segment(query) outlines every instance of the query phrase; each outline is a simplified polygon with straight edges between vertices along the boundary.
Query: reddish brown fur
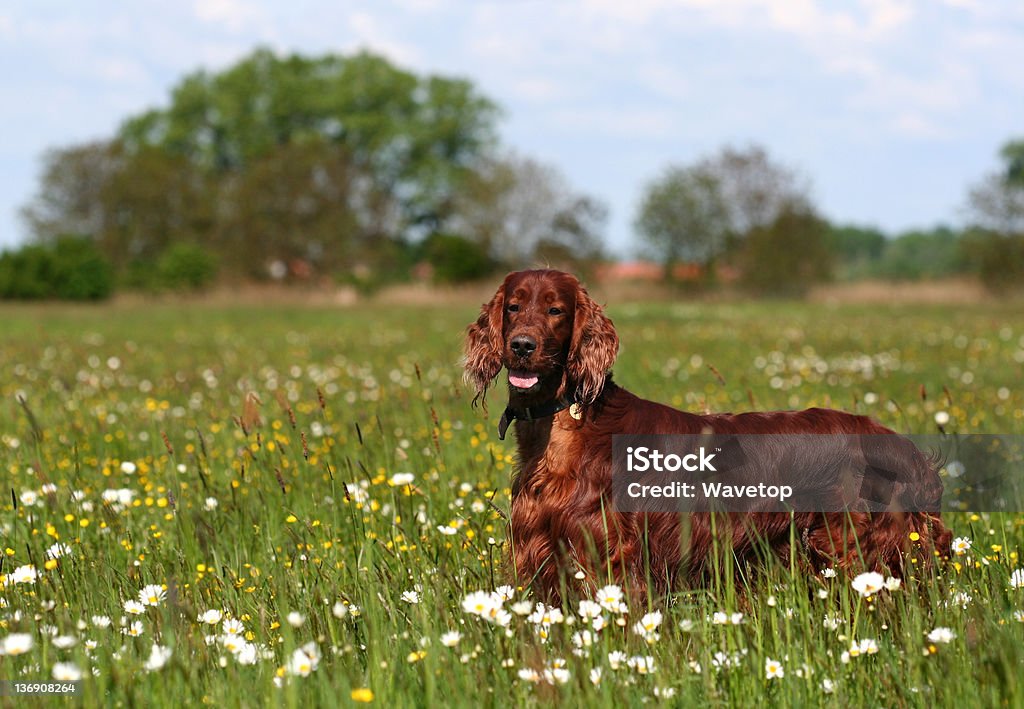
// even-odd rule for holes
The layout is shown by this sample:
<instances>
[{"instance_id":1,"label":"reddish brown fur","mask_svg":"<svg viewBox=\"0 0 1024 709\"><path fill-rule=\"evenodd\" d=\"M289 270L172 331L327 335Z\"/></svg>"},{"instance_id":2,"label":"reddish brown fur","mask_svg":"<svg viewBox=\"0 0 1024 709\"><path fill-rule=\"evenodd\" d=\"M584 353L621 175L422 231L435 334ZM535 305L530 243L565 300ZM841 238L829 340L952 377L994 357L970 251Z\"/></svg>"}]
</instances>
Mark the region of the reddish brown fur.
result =
<instances>
[{"instance_id":1,"label":"reddish brown fur","mask_svg":"<svg viewBox=\"0 0 1024 709\"><path fill-rule=\"evenodd\" d=\"M592 581L610 576L636 594L668 592L679 582L699 583L708 570L715 543L742 561L757 559L765 547L772 553L787 558L794 537L814 569L830 565L850 569L876 569L901 574L907 553L916 548L918 561L926 565L934 554L948 555L951 535L937 514L797 513L793 519L784 512L720 516L658 513L628 514L611 509L612 434L781 433L889 434L893 432L870 419L833 410L697 415L639 398L613 383L609 371L618 351L615 327L572 274L540 269L510 274L467 332L466 375L481 397L503 367L538 374L539 382L528 392L509 387L511 407L533 406L574 391L582 404L582 420L575 420L568 409L541 420L515 422L520 464L512 486L511 526L513 565L520 583L532 583L542 597L557 601L575 570L582 569ZM920 491L937 505L942 488L933 466L915 451L905 463ZM536 351L524 359L510 349L512 337L528 336L538 343ZM917 532L921 540L911 543L910 532Z\"/></svg>"}]
</instances>

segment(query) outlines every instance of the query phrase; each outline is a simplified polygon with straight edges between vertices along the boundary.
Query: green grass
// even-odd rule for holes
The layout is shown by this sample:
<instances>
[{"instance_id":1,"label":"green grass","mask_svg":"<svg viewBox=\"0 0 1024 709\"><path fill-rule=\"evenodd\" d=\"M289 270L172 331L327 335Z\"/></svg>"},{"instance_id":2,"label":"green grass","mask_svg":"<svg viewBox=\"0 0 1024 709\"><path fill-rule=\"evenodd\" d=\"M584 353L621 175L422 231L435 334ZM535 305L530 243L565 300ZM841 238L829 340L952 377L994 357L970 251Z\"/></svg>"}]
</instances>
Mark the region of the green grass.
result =
<instances>
[{"instance_id":1,"label":"green grass","mask_svg":"<svg viewBox=\"0 0 1024 709\"><path fill-rule=\"evenodd\" d=\"M863 600L847 577L811 578L779 563L738 589L728 568L704 588L684 589L654 605L664 613L657 641L649 644L631 629L648 608L631 608L621 629L613 613L585 651L571 641L584 622L554 624L543 642L534 623L515 614L507 630L461 610L466 594L504 584L505 522L515 442L498 442L494 431L504 394L492 391L490 416L472 407L459 370L462 328L477 314L471 304L463 308L370 307L351 310L158 306L0 308L0 552L8 585L0 588L0 640L25 632L33 638L31 651L0 657L0 679L49 680L56 662L72 662L85 673L84 705L344 705L367 689L381 706L584 704L631 705L674 690L670 703L818 705L835 699L854 706L1023 705L1020 666L1024 659L1024 589L1009 588L1024 540L1024 515L947 515L955 534L972 540L973 548L950 565ZM1024 314L1017 309L663 304L611 307L623 344L615 378L640 395L692 410L730 411L831 406L870 415L901 432L935 433L935 413L948 412L947 431L1024 434ZM243 665L217 638L223 629L196 622L210 608L243 622L256 664ZM320 651L319 666L304 678L286 671L295 650L312 641ZM147 583L166 586L166 599L134 616L123 608ZM521 680L521 669L542 670L563 659L569 676L564 684ZM608 654L654 657L654 673L611 668ZM167 665L150 672L144 668L154 642L173 650ZM879 651L842 659L853 643L874 639ZM14 570L31 563L39 573L35 583L13 583ZM104 490L131 490L128 506L104 502ZM58 541L70 550L46 568L46 550ZM948 645L925 638L937 626L957 635ZM739 625L713 623L718 611L744 614ZM766 660L781 661L785 677L766 680ZM456 648L444 647L439 637L452 629L463 634ZM141 637L122 635L121 621L140 621ZM413 473L413 486L388 484L397 473ZM109 616L111 627L96 627L92 616ZM594 667L603 668L599 686L588 677ZM402 599L416 589L419 603Z\"/></svg>"}]
</instances>

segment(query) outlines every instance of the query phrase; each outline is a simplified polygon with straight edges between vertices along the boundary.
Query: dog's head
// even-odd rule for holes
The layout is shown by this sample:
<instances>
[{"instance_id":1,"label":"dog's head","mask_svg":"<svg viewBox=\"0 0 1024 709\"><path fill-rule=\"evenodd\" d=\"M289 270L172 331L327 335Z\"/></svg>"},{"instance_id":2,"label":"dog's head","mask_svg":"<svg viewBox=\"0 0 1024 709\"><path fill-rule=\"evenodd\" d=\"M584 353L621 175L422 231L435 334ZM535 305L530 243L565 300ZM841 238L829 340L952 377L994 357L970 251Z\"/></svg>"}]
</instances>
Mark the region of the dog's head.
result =
<instances>
[{"instance_id":1,"label":"dog's head","mask_svg":"<svg viewBox=\"0 0 1024 709\"><path fill-rule=\"evenodd\" d=\"M574 392L580 403L590 403L597 397L618 352L618 338L611 321L590 297L574 275L552 270L529 270L509 274L488 303L484 304L477 320L469 326L465 347L465 369L467 381L475 387L478 399L484 395L488 387L504 367L508 372L510 398L525 406Z\"/></svg>"}]
</instances>

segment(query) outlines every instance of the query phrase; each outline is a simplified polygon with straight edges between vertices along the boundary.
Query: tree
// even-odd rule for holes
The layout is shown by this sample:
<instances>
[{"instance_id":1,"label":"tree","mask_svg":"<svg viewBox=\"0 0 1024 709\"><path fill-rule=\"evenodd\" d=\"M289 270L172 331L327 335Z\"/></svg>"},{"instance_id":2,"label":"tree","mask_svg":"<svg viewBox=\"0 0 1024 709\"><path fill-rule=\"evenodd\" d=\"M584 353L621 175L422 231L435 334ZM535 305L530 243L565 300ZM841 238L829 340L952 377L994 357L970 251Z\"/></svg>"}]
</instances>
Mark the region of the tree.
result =
<instances>
[{"instance_id":1,"label":"tree","mask_svg":"<svg viewBox=\"0 0 1024 709\"><path fill-rule=\"evenodd\" d=\"M607 208L595 198L574 192L563 175L554 167L529 158L511 155L486 161L468 182L465 190L454 200L452 224L453 231L478 241L496 261L512 266L529 265L539 262L549 265L585 266L601 257L602 231L607 218Z\"/></svg>"},{"instance_id":2,"label":"tree","mask_svg":"<svg viewBox=\"0 0 1024 709\"><path fill-rule=\"evenodd\" d=\"M676 263L686 261L700 265L709 277L714 276L714 263L720 259L736 262L740 260L745 241L754 230L770 228L785 212L814 212L805 181L798 173L773 161L764 148L753 145L743 149L727 147L688 166L671 166L646 188L634 224L649 254L663 264L669 278Z\"/></svg>"},{"instance_id":3,"label":"tree","mask_svg":"<svg viewBox=\"0 0 1024 709\"><path fill-rule=\"evenodd\" d=\"M20 213L39 242L49 243L63 235L71 233L91 235L101 234L110 222L102 195L113 177L121 168L121 160L114 145L106 141L97 141L67 148L47 150L42 159L43 165L39 192Z\"/></svg>"},{"instance_id":4,"label":"tree","mask_svg":"<svg viewBox=\"0 0 1024 709\"><path fill-rule=\"evenodd\" d=\"M386 59L366 52L347 57L332 55L310 58L295 54L283 58L264 48L221 73L212 75L202 70L187 77L173 90L171 105L126 121L119 134L130 150L151 145L185 157L213 173L241 171L283 145L315 139L343 147L356 167L372 177L378 190L392 194L400 205L403 220L400 229L437 229L447 217L452 194L494 142L497 107L465 80L436 76L420 77L391 65Z\"/></svg>"},{"instance_id":5,"label":"tree","mask_svg":"<svg viewBox=\"0 0 1024 709\"><path fill-rule=\"evenodd\" d=\"M741 241L752 229L771 226L784 212L813 210L806 179L794 170L774 161L763 147L754 144L744 148L726 146L716 154L698 162L696 169L714 180L727 207L730 236Z\"/></svg>"},{"instance_id":6,"label":"tree","mask_svg":"<svg viewBox=\"0 0 1024 709\"><path fill-rule=\"evenodd\" d=\"M710 273L712 262L724 252L730 230L730 211L718 179L707 171L697 167L670 167L646 188L634 225L644 242L648 253L664 266L666 279L671 279L675 265L684 262L700 264Z\"/></svg>"},{"instance_id":7,"label":"tree","mask_svg":"<svg viewBox=\"0 0 1024 709\"><path fill-rule=\"evenodd\" d=\"M745 247L740 257L742 284L756 292L772 295L803 295L810 285L830 278L833 254L830 247L828 223L812 212L795 206L783 210L770 225L754 227L747 235Z\"/></svg>"},{"instance_id":8,"label":"tree","mask_svg":"<svg viewBox=\"0 0 1024 709\"><path fill-rule=\"evenodd\" d=\"M1000 155L1004 162L1003 168L987 176L970 190L968 198L968 216L970 225L963 243L963 254L973 270L990 289L997 291L1020 286L1024 281L1024 171L1024 141L1011 141L1003 146Z\"/></svg>"},{"instance_id":9,"label":"tree","mask_svg":"<svg viewBox=\"0 0 1024 709\"><path fill-rule=\"evenodd\" d=\"M465 79L411 74L368 52L347 56L280 56L260 50L220 73L200 71L186 77L173 89L169 105L127 119L112 140L49 152L38 194L23 212L36 239L45 242L64 232L89 234L119 269L155 259L175 242L197 243L218 257L224 266L246 275L262 274L270 260L300 259L324 271L386 265L381 255L443 228L452 217L455 199L493 148L497 107Z\"/></svg>"}]
</instances>

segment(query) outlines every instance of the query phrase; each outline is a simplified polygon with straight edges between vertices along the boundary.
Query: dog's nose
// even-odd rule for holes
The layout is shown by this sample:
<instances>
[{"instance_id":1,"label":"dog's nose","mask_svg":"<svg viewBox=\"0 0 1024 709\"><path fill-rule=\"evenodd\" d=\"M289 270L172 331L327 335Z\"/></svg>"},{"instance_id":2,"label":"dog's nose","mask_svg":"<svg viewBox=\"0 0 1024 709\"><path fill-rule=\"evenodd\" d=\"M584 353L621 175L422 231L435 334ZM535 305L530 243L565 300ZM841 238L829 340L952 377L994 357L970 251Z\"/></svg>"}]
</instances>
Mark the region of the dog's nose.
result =
<instances>
[{"instance_id":1,"label":"dog's nose","mask_svg":"<svg viewBox=\"0 0 1024 709\"><path fill-rule=\"evenodd\" d=\"M537 345L536 340L528 336L520 335L513 338L509 344L514 354L520 357L529 357L536 349Z\"/></svg>"}]
</instances>

